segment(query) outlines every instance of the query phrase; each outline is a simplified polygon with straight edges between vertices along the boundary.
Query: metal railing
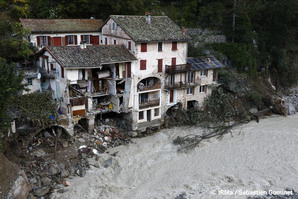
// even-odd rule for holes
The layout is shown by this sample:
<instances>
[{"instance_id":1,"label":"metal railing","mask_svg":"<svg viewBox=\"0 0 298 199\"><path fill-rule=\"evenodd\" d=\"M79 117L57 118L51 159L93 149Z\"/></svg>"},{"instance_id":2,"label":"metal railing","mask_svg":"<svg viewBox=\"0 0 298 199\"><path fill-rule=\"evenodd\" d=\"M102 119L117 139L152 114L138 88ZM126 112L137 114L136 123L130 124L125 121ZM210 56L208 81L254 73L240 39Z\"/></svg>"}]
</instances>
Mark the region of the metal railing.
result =
<instances>
[{"instance_id":1,"label":"metal railing","mask_svg":"<svg viewBox=\"0 0 298 199\"><path fill-rule=\"evenodd\" d=\"M179 72L190 71L191 69L191 65L189 64L181 64L179 65L166 65L166 72L169 73Z\"/></svg>"},{"instance_id":2,"label":"metal railing","mask_svg":"<svg viewBox=\"0 0 298 199\"><path fill-rule=\"evenodd\" d=\"M146 108L150 107L159 106L160 99L157 99L153 100L148 100L141 102L140 101L139 108Z\"/></svg>"}]
</instances>

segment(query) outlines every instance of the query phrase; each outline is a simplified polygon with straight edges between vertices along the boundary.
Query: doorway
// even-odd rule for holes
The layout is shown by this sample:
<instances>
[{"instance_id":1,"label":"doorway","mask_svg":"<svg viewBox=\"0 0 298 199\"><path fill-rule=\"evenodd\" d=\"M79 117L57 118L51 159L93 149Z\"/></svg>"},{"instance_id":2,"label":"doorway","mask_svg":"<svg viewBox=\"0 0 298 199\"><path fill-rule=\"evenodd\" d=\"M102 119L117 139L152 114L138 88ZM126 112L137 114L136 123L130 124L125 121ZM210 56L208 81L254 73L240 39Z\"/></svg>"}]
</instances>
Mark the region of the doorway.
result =
<instances>
[{"instance_id":1,"label":"doorway","mask_svg":"<svg viewBox=\"0 0 298 199\"><path fill-rule=\"evenodd\" d=\"M150 122L151 120L151 110L147 110L147 121Z\"/></svg>"}]
</instances>

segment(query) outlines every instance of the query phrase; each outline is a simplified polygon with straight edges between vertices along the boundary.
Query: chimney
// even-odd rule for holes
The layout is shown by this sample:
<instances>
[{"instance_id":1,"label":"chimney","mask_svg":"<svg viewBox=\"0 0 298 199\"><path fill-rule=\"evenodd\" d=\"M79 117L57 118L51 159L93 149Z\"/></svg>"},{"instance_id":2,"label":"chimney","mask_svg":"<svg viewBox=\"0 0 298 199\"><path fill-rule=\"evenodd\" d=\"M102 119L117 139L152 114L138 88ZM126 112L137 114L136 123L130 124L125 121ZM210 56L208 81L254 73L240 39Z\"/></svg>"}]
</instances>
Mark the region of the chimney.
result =
<instances>
[{"instance_id":1,"label":"chimney","mask_svg":"<svg viewBox=\"0 0 298 199\"><path fill-rule=\"evenodd\" d=\"M185 27L184 26L181 30L183 35L185 35L186 31Z\"/></svg>"},{"instance_id":2,"label":"chimney","mask_svg":"<svg viewBox=\"0 0 298 199\"><path fill-rule=\"evenodd\" d=\"M146 22L147 24L151 24L151 14L147 12L145 14L146 18Z\"/></svg>"}]
</instances>

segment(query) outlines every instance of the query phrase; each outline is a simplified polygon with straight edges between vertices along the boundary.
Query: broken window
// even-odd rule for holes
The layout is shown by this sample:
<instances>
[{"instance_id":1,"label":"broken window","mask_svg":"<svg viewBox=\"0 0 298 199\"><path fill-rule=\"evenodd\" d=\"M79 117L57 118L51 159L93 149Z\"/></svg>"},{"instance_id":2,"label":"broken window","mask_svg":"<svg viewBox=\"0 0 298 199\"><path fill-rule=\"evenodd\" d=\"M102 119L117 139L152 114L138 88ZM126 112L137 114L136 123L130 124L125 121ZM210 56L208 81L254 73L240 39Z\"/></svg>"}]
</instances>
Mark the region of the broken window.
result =
<instances>
[{"instance_id":1,"label":"broken window","mask_svg":"<svg viewBox=\"0 0 298 199\"><path fill-rule=\"evenodd\" d=\"M147 52L147 43L141 43L141 52Z\"/></svg>"},{"instance_id":2,"label":"broken window","mask_svg":"<svg viewBox=\"0 0 298 199\"><path fill-rule=\"evenodd\" d=\"M161 52L162 50L162 42L158 42L158 52Z\"/></svg>"},{"instance_id":3,"label":"broken window","mask_svg":"<svg viewBox=\"0 0 298 199\"><path fill-rule=\"evenodd\" d=\"M139 114L139 120L145 119L144 118L144 111L140 111Z\"/></svg>"},{"instance_id":4,"label":"broken window","mask_svg":"<svg viewBox=\"0 0 298 199\"><path fill-rule=\"evenodd\" d=\"M154 114L155 118L157 116L159 116L159 108L155 108L154 110Z\"/></svg>"}]
</instances>

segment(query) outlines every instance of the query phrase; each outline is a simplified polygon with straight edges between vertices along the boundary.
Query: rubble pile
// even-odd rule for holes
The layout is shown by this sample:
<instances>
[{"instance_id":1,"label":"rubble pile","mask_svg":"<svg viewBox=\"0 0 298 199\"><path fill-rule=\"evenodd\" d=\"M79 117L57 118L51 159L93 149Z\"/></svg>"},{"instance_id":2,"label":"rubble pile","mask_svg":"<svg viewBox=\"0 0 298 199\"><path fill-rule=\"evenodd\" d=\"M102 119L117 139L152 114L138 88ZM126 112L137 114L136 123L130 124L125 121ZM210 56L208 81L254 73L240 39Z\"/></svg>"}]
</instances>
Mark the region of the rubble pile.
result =
<instances>
[{"instance_id":1,"label":"rubble pile","mask_svg":"<svg viewBox=\"0 0 298 199\"><path fill-rule=\"evenodd\" d=\"M99 159L101 153L105 152L109 147L113 147L129 143L130 139L124 132L120 132L118 128L107 125L103 125L95 128L92 134L85 131L77 131L72 138L58 129L47 129L47 131L43 131L32 137L28 136L27 139L23 139L23 144L18 146L19 148L15 151L21 151L18 157L22 157L20 163L22 168L25 172L32 187L32 189L28 197L29 199L40 198L51 198L53 192L63 193L68 191L67 187L71 184L66 180L76 176L84 177L86 173L86 170L90 168L90 165L100 167L89 162L92 159Z\"/></svg>"}]
</instances>

